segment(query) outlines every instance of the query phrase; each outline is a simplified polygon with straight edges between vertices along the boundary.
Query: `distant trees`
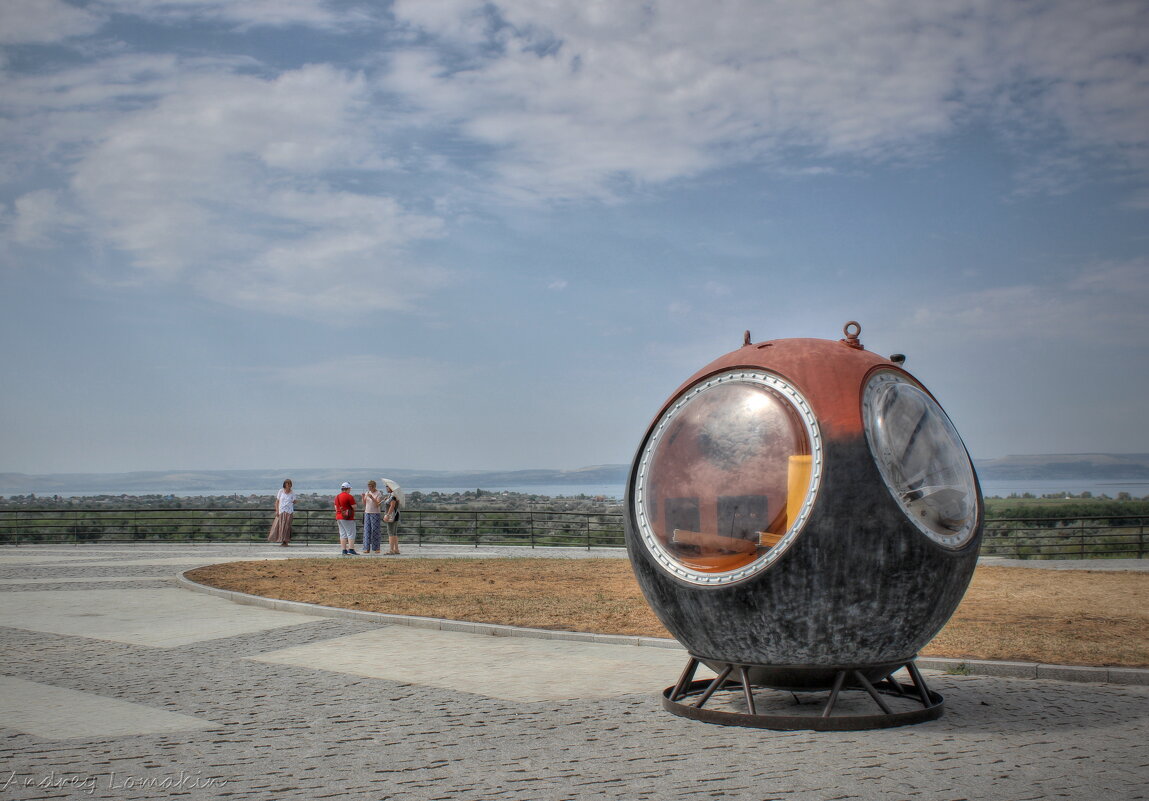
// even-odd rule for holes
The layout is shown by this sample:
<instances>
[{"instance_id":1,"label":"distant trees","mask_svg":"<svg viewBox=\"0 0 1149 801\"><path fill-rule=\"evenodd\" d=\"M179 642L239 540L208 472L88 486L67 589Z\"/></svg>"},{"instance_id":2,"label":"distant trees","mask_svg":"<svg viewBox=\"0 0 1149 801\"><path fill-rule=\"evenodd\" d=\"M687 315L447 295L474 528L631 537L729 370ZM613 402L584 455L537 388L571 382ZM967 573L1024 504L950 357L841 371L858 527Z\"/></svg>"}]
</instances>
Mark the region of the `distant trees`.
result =
<instances>
[{"instance_id":1,"label":"distant trees","mask_svg":"<svg viewBox=\"0 0 1149 801\"><path fill-rule=\"evenodd\" d=\"M1068 519L1115 516L1149 516L1149 499L1135 500L1130 498L1122 499L1094 498L1086 493L1080 496L1065 498L1046 498L1038 499L1031 497L990 498L985 501L987 519L1009 518L1045 518Z\"/></svg>"},{"instance_id":2,"label":"distant trees","mask_svg":"<svg viewBox=\"0 0 1149 801\"><path fill-rule=\"evenodd\" d=\"M105 495L62 497L29 495L0 497L0 510L156 509L255 509L271 511L274 505L274 495L224 495L181 497L157 494L137 495ZM620 500L583 495L564 497L476 489L472 491L448 493L437 491L413 491L406 494L408 509L522 510L573 511L621 511L622 505ZM296 506L299 510L328 510L334 495L312 493L299 495Z\"/></svg>"}]
</instances>

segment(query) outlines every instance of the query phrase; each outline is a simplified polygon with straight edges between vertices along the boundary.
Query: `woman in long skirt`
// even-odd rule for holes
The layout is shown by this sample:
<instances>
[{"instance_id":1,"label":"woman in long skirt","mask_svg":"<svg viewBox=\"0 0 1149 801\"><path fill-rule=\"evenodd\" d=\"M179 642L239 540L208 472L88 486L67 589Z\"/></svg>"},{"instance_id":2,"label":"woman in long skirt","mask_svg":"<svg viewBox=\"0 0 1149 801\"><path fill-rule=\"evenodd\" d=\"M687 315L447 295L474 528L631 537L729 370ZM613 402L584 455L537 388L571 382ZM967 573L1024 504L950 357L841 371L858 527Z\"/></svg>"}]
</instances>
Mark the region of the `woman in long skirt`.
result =
<instances>
[{"instance_id":1,"label":"woman in long skirt","mask_svg":"<svg viewBox=\"0 0 1149 801\"><path fill-rule=\"evenodd\" d=\"M296 497L291 479L286 479L276 496L275 518L268 537L269 542L279 542L281 546L288 546L291 538L294 507Z\"/></svg>"}]
</instances>

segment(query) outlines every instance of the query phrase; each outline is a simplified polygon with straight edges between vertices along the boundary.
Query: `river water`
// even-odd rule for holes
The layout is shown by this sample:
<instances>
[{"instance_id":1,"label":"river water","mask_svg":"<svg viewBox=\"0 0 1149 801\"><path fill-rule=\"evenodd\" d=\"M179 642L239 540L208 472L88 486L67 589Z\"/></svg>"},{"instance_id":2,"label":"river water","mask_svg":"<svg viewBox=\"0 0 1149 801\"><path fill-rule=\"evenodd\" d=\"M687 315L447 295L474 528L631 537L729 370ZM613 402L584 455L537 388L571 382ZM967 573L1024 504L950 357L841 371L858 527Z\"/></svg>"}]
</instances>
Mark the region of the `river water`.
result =
<instances>
[{"instance_id":1,"label":"river water","mask_svg":"<svg viewBox=\"0 0 1149 801\"><path fill-rule=\"evenodd\" d=\"M1104 495L1114 498L1124 492L1137 499L1149 497L1149 480L1103 480L1065 479L1061 480L995 480L982 482L983 496L988 497L1002 497L1030 494L1037 497L1048 495L1079 495L1087 491L1096 497ZM586 496L622 500L626 485L619 483L578 485L572 484L537 485L495 485L479 487L439 487L403 486L405 493L420 491L424 493L438 492L446 494L462 493L479 489L490 493L510 492L553 497L573 497ZM209 490L189 491L170 493L176 497L273 495L277 488L222 488ZM299 495L317 494L333 496L339 492L338 487L319 487L297 486L296 490ZM62 497L93 495L98 493L77 493L59 492ZM354 487L353 492L360 495L366 487ZM126 494L149 494L127 492Z\"/></svg>"}]
</instances>

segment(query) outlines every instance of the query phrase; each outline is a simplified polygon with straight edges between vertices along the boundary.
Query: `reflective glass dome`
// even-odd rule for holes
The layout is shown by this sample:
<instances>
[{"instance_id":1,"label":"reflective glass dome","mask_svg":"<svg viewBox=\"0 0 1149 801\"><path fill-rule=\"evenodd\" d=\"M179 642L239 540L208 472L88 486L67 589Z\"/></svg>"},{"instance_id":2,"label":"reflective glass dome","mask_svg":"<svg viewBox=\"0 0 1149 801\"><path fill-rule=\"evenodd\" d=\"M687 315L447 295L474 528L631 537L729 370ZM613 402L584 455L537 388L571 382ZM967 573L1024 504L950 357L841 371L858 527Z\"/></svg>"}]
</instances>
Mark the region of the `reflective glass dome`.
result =
<instances>
[{"instance_id":1,"label":"reflective glass dome","mask_svg":"<svg viewBox=\"0 0 1149 801\"><path fill-rule=\"evenodd\" d=\"M868 442L886 485L906 514L930 539L948 548L961 548L975 533L978 513L977 486L971 462L956 430L939 405L922 389L898 373L884 371L876 374L868 381L863 398L864 423Z\"/></svg>"},{"instance_id":2,"label":"reflective glass dome","mask_svg":"<svg viewBox=\"0 0 1149 801\"><path fill-rule=\"evenodd\" d=\"M716 375L686 390L657 420L640 458L635 480L633 502L643 543L661 567L682 580L701 585L727 584L747 578L766 568L797 536L813 504L821 472L821 446L816 421L807 403L791 385L774 375L760 371L736 370Z\"/></svg>"}]
</instances>

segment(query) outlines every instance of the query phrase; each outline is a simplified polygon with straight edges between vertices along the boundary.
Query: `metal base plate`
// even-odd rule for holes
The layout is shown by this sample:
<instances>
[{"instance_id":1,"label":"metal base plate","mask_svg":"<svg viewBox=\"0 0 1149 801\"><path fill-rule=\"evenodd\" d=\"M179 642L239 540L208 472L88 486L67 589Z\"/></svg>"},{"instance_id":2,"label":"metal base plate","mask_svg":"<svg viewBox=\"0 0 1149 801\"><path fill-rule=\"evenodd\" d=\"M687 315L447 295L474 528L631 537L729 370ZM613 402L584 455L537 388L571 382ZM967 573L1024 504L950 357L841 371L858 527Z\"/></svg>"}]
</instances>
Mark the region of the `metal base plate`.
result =
<instances>
[{"instance_id":1,"label":"metal base plate","mask_svg":"<svg viewBox=\"0 0 1149 801\"><path fill-rule=\"evenodd\" d=\"M944 698L929 689L913 661L894 669L882 681L870 682L862 670L843 669L837 672L832 687L827 690L800 693L809 701L800 700L798 693L754 685L749 678L755 666L722 663L715 680L693 680L700 660L692 656L677 684L663 691L663 707L673 714L708 723L779 730L851 731L894 727L919 723L939 718L944 713ZM903 666L913 683L901 683L893 676ZM876 705L880 711L874 712L871 704Z\"/></svg>"}]
</instances>

